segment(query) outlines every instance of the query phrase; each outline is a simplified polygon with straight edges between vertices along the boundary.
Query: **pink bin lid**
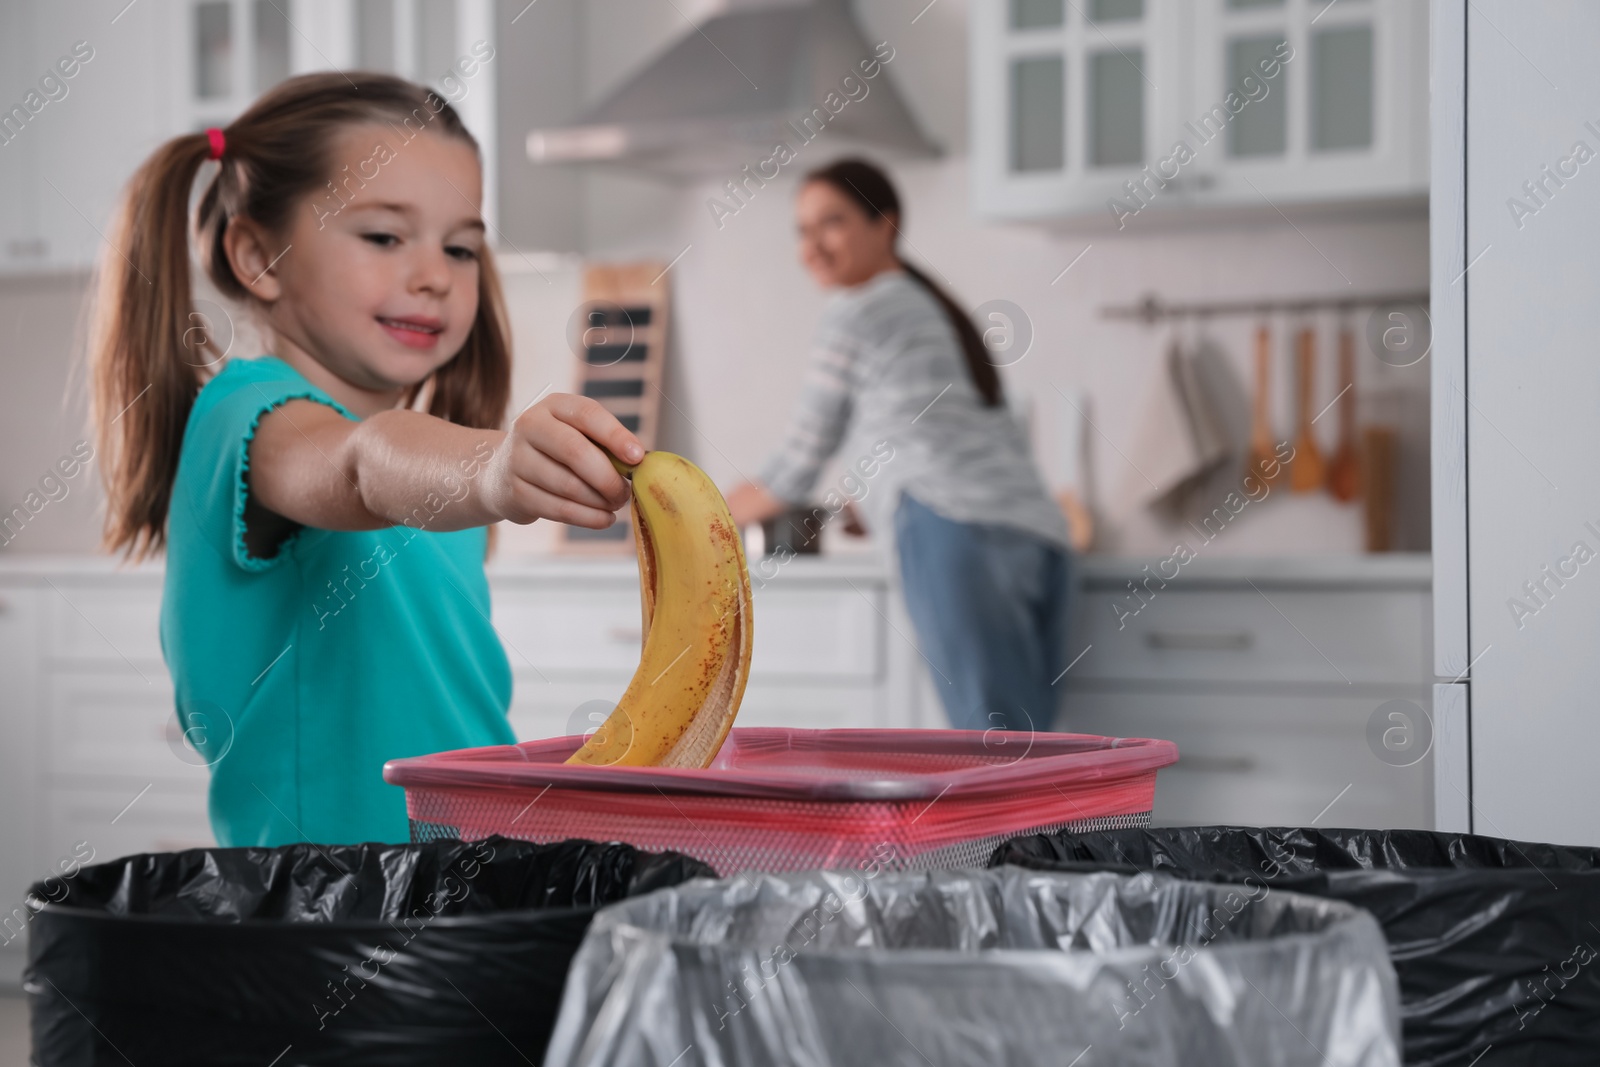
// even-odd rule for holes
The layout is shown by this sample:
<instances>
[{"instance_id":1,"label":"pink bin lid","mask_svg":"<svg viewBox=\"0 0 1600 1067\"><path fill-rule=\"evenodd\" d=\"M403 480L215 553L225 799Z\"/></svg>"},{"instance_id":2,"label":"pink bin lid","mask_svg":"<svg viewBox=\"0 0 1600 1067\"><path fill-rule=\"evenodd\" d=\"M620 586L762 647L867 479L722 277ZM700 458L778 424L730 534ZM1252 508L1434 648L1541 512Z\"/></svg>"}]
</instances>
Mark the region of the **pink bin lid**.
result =
<instances>
[{"instance_id":1,"label":"pink bin lid","mask_svg":"<svg viewBox=\"0 0 1600 1067\"><path fill-rule=\"evenodd\" d=\"M568 765L564 762L585 740L576 736L456 751L389 761L384 768L384 781L408 788L538 789L548 787L605 792L656 792L784 800L909 801L982 796L1059 783L1110 782L1153 772L1177 762L1177 746L1171 741L1070 734L986 731L850 729L733 728L712 766L705 769Z\"/></svg>"}]
</instances>

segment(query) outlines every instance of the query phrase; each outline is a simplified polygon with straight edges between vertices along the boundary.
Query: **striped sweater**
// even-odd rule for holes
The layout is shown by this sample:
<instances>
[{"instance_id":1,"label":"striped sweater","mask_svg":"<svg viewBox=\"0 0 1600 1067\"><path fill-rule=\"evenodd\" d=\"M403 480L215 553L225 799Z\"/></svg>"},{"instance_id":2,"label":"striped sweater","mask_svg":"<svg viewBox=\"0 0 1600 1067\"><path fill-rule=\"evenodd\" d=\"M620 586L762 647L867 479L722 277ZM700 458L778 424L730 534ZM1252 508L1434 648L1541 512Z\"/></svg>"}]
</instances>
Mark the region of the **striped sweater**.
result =
<instances>
[{"instance_id":1,"label":"striped sweater","mask_svg":"<svg viewBox=\"0 0 1600 1067\"><path fill-rule=\"evenodd\" d=\"M778 498L799 505L811 495L823 464L837 452L847 468L834 492L857 502L867 528L881 537L893 530L893 516L902 492L953 521L1015 527L1057 544L1067 544L1067 526L1034 464L1020 426L1005 406L986 408L971 381L956 333L939 302L924 286L903 272L892 270L834 296L820 322L811 363L785 439L761 468L760 481Z\"/></svg>"}]
</instances>

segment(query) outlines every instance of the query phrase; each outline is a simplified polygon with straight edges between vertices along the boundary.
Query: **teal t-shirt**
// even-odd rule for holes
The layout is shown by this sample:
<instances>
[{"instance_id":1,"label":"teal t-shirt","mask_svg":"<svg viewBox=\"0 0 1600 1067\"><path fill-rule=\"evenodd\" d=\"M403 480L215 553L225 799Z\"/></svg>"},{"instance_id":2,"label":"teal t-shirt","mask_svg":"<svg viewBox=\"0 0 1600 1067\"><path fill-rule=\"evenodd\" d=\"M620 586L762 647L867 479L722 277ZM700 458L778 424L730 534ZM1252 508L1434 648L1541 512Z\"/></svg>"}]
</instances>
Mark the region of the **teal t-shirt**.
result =
<instances>
[{"instance_id":1,"label":"teal t-shirt","mask_svg":"<svg viewBox=\"0 0 1600 1067\"><path fill-rule=\"evenodd\" d=\"M174 681L179 721L211 767L209 810L214 833L223 846L407 841L409 834L403 790L381 780L386 760L448 750L514 742L506 717L512 687L509 663L490 621L490 599L484 568L486 530L432 532L407 525L357 533L300 528L265 559L251 555L243 538L250 442L263 415L290 399L307 398L356 418L280 359L231 360L201 391L188 419L169 510L167 560L160 626L163 652ZM441 485L427 508L437 508L464 483L458 478Z\"/></svg>"}]
</instances>

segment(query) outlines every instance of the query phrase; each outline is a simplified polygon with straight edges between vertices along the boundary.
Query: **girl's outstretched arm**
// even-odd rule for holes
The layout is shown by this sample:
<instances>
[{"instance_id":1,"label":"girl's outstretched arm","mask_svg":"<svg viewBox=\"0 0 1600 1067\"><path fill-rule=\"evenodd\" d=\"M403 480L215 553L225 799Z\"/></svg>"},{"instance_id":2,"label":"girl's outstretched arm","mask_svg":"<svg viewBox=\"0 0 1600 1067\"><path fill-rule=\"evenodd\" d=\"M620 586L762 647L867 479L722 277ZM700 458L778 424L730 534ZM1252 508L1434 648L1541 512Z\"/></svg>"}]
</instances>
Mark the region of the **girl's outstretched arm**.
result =
<instances>
[{"instance_id":1,"label":"girl's outstretched arm","mask_svg":"<svg viewBox=\"0 0 1600 1067\"><path fill-rule=\"evenodd\" d=\"M295 524L330 530L366 530L401 524L419 525L419 515L431 531L455 530L505 520L523 524L542 518L595 529L608 527L629 495L628 486L609 461L601 445L627 462L637 462L645 452L636 437L593 399L555 393L520 413L509 432L465 427L416 411L384 411L356 423L323 404L308 400L291 400L263 417L250 447L249 478L252 503Z\"/></svg>"}]
</instances>

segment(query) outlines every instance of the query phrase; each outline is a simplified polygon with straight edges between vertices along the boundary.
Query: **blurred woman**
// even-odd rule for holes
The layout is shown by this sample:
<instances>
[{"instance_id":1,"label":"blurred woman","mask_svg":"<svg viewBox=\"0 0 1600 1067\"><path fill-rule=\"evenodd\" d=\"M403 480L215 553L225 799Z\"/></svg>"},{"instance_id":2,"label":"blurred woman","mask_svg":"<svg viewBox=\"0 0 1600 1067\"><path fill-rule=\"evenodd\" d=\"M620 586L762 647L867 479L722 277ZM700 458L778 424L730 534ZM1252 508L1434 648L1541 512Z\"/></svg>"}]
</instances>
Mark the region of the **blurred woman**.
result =
<instances>
[{"instance_id":1,"label":"blurred woman","mask_svg":"<svg viewBox=\"0 0 1600 1067\"><path fill-rule=\"evenodd\" d=\"M863 525L886 541L898 564L906 606L950 721L958 729L1051 729L1057 703L1056 683L1065 663L1069 558L1067 525L1031 459L1025 437L1005 406L999 376L973 323L949 295L898 254L901 202L889 177L865 160L844 160L807 174L796 201L801 260L818 285L836 291L820 323L808 376L784 443L764 464L758 481L737 487L728 497L733 516L741 525L767 518L806 501L824 463L837 452L867 483L860 499Z\"/></svg>"}]
</instances>

